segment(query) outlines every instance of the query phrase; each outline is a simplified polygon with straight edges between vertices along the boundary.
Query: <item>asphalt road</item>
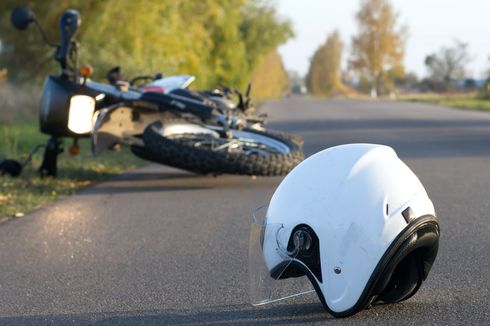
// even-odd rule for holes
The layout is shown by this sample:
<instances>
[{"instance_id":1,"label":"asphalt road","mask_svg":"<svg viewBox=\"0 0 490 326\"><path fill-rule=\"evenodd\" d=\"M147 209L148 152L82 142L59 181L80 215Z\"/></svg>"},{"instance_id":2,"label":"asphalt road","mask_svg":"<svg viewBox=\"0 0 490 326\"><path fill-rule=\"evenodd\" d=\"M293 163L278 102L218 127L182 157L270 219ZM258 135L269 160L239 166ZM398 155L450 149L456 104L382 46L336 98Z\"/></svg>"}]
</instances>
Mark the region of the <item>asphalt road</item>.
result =
<instances>
[{"instance_id":1,"label":"asphalt road","mask_svg":"<svg viewBox=\"0 0 490 326\"><path fill-rule=\"evenodd\" d=\"M421 179L433 201L440 218L442 231L439 255L427 282L413 298L401 304L379 306L343 320L336 320L324 311L315 294L254 309L248 303L247 259L249 216L255 208L267 202L281 179L223 176L218 178L197 176L166 167L151 165L88 189L27 216L0 224L0 324L67 324L71 323L188 325L315 324L338 322L345 324L490 324L490 114L455 110L426 105L376 101L316 100L293 98L269 103L265 109L271 117L270 127L300 133L305 138L305 150L308 155L330 146L352 142L369 142L391 145Z\"/></svg>"}]
</instances>

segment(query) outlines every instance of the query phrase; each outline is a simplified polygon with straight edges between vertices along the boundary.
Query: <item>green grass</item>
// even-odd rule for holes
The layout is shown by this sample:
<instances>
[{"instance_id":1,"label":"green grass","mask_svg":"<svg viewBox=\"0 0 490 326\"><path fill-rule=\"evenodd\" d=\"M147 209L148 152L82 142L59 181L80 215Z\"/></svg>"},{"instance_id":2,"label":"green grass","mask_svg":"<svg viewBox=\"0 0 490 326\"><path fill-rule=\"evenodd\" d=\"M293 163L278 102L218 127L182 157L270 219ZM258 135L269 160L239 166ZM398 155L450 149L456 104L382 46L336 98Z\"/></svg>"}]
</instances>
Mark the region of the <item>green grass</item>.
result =
<instances>
[{"instance_id":1,"label":"green grass","mask_svg":"<svg viewBox=\"0 0 490 326\"><path fill-rule=\"evenodd\" d=\"M462 109L481 110L490 110L490 100L486 99L479 98L474 95L452 95L444 96L432 95L427 96L414 96L402 97L401 100L405 101L426 103L430 104L441 105L456 108Z\"/></svg>"},{"instance_id":2,"label":"green grass","mask_svg":"<svg viewBox=\"0 0 490 326\"><path fill-rule=\"evenodd\" d=\"M42 149L35 155L32 162L26 166L21 176L17 178L13 178L6 176L0 177L0 220L14 216L20 216L55 200L74 193L79 189L142 165L145 162L137 158L127 148L122 148L120 152L108 151L95 158L91 155L89 139L80 140L81 154L74 157L68 153L68 148L71 144L71 139L64 139L65 152L58 157L58 178L40 178L37 171L42 159ZM38 144L47 142L48 136L41 134L38 129L37 123L33 122L8 124L0 123L0 160L6 157L20 160L24 160L32 149Z\"/></svg>"}]
</instances>

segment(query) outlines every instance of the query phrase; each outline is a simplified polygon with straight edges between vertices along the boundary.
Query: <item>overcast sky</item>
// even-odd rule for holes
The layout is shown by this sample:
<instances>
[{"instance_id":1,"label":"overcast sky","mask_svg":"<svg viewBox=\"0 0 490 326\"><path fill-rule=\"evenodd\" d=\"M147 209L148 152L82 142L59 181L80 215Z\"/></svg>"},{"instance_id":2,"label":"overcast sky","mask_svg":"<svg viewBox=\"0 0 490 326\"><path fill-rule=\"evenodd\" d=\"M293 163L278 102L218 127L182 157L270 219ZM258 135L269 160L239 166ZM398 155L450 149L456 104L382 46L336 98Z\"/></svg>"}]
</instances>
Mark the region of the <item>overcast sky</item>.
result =
<instances>
[{"instance_id":1,"label":"overcast sky","mask_svg":"<svg viewBox=\"0 0 490 326\"><path fill-rule=\"evenodd\" d=\"M426 75L426 70L424 66L424 59L427 54L437 51L442 45L452 45L455 39L469 43L469 50L473 59L469 67L470 73L476 78L481 78L484 71L490 67L488 59L490 55L490 0L392 0L392 4L400 14L399 22L407 25L409 30L409 37L406 50L405 65L407 71L414 72L420 77ZM279 12L282 16L291 19L297 36L278 49L288 70L295 70L302 74L306 74L309 64L309 60L316 48L325 41L327 35L336 28L340 31L345 44L344 57L349 53L351 36L356 33L357 27L354 16L359 8L360 0L276 0Z\"/></svg>"}]
</instances>

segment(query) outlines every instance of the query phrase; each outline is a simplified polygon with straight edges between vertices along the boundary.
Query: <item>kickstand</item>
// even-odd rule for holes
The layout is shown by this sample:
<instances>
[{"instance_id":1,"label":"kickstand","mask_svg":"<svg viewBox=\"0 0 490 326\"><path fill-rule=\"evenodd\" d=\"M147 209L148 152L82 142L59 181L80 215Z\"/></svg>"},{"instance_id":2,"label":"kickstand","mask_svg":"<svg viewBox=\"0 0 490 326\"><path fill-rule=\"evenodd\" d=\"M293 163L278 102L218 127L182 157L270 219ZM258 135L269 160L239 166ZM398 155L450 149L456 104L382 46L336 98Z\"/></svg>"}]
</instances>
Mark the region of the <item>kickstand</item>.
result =
<instances>
[{"instance_id":1,"label":"kickstand","mask_svg":"<svg viewBox=\"0 0 490 326\"><path fill-rule=\"evenodd\" d=\"M45 147L44 155L42 163L39 169L39 173L40 173L42 177L49 176L56 177L57 173L57 156L63 152L62 143L61 139L56 137L51 137L48 141Z\"/></svg>"}]
</instances>

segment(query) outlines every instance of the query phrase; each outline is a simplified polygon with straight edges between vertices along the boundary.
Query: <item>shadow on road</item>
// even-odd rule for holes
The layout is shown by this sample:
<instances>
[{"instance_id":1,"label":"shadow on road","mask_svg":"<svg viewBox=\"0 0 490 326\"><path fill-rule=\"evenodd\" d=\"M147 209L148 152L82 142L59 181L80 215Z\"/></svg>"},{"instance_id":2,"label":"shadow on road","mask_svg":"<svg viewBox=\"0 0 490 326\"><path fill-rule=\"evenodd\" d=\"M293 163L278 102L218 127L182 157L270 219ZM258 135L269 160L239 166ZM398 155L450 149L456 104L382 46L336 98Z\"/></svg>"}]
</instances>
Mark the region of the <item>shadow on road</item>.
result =
<instances>
[{"instance_id":1,"label":"shadow on road","mask_svg":"<svg viewBox=\"0 0 490 326\"><path fill-rule=\"evenodd\" d=\"M183 171L169 172L157 172L149 171L147 172L139 171L137 172L132 172L120 175L110 180L113 181L147 181L162 180L185 179L189 179L203 177L199 175L194 174Z\"/></svg>"},{"instance_id":2,"label":"shadow on road","mask_svg":"<svg viewBox=\"0 0 490 326\"><path fill-rule=\"evenodd\" d=\"M156 192L183 191L204 190L209 189L209 187L202 186L168 185L144 185L130 186L132 185L125 186L116 185L112 186L98 186L90 188L86 191L83 191L78 194L83 195L108 194L133 193Z\"/></svg>"},{"instance_id":3,"label":"shadow on road","mask_svg":"<svg viewBox=\"0 0 490 326\"><path fill-rule=\"evenodd\" d=\"M354 324L389 323L394 324L410 322L415 323L422 323L427 321L427 316L443 314L447 317L437 321L444 324L444 320L458 321L465 321L458 317L458 313L448 305L434 302L424 302L408 301L403 303L387 305L378 305L370 309L364 310L351 317L337 319L327 313L321 304L296 304L268 305L257 308L253 308L247 304L237 305L217 306L200 310L176 310L116 312L81 314L36 315L17 317L6 317L0 318L0 325L20 325L43 324L60 325L75 324L114 325L285 325L318 324L337 321L343 324Z\"/></svg>"},{"instance_id":4,"label":"shadow on road","mask_svg":"<svg viewBox=\"0 0 490 326\"><path fill-rule=\"evenodd\" d=\"M159 192L186 191L190 191L216 189L257 188L269 187L278 183L283 178L279 177L259 177L253 178L249 176L225 175L220 175L216 177L208 175L203 175L193 174L185 171L167 172L155 172L156 169L161 169L160 165L153 164L136 171L114 177L107 182L82 190L77 194L84 195L111 194L132 193Z\"/></svg>"},{"instance_id":5,"label":"shadow on road","mask_svg":"<svg viewBox=\"0 0 490 326\"><path fill-rule=\"evenodd\" d=\"M294 325L304 323L324 322L334 318L326 312L321 305L303 304L301 305L290 305L268 306L264 308L252 308L248 305L234 305L213 307L205 310L179 311L139 311L115 313L83 314L40 315L17 317L8 317L0 318L0 324L5 325L55 324L53 325L80 324L111 325L266 325Z\"/></svg>"}]
</instances>

